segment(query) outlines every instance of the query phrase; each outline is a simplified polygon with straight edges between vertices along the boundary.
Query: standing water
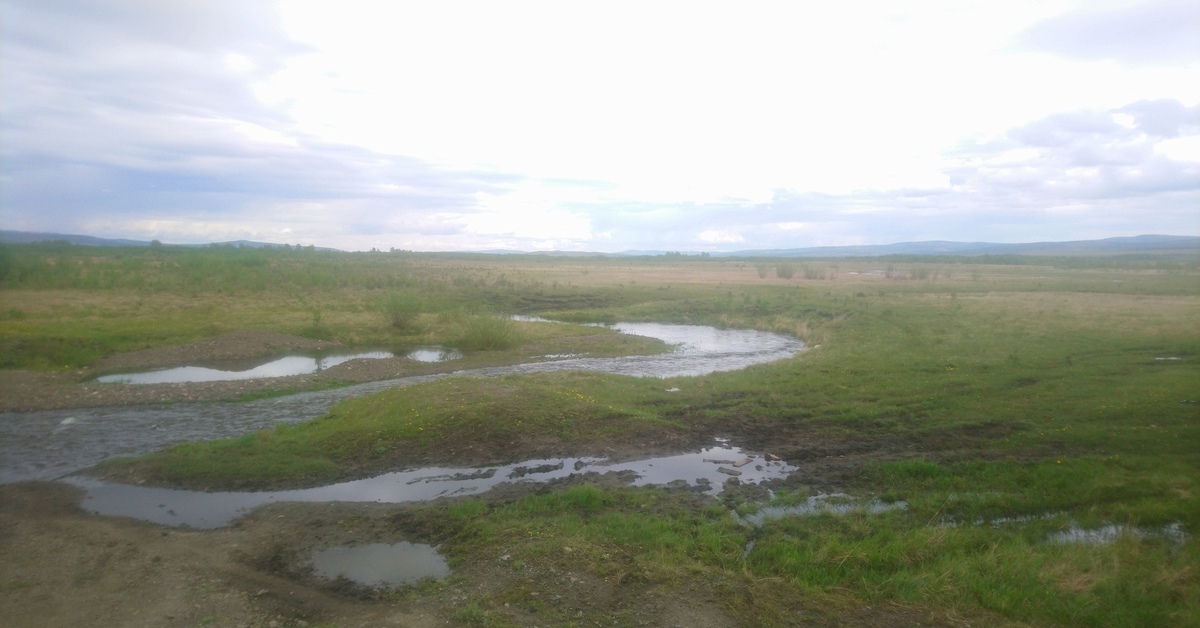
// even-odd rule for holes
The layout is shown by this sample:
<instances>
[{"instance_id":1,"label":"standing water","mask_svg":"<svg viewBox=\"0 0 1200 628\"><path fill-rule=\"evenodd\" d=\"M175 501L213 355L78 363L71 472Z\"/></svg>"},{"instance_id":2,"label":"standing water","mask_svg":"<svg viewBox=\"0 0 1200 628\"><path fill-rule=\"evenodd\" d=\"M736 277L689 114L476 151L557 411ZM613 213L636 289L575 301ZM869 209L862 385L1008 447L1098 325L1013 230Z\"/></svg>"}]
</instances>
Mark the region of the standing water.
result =
<instances>
[{"instance_id":1,"label":"standing water","mask_svg":"<svg viewBox=\"0 0 1200 628\"><path fill-rule=\"evenodd\" d=\"M250 492L209 492L156 488L108 482L85 476L66 477L66 482L81 488L87 493L82 508L101 515L130 517L166 525L206 529L226 526L259 506L282 502L358 502L405 503L479 494L504 483L541 483L585 473L623 474L636 486L681 484L711 495L719 494L727 483L736 476L738 484L753 484L790 475L796 468L781 461L765 460L719 442L715 446L693 453L616 463L597 458L566 458L533 460L481 468L430 467L390 473L370 478L305 489Z\"/></svg>"},{"instance_id":2,"label":"standing water","mask_svg":"<svg viewBox=\"0 0 1200 628\"><path fill-rule=\"evenodd\" d=\"M441 579L449 575L449 567L445 559L430 545L401 542L394 544L371 544L359 546L336 547L314 552L312 562L314 571L318 576L331 579L343 577L363 585L387 587L413 583L425 578Z\"/></svg>"},{"instance_id":3,"label":"standing water","mask_svg":"<svg viewBox=\"0 0 1200 628\"><path fill-rule=\"evenodd\" d=\"M646 323L623 323L613 327L621 332L657 338L676 346L674 351L662 355L607 358L575 358L503 367L495 367L381 381L252 402L186 403L128 407L111 407L0 414L0 483L40 479L56 479L115 457L146 455L174 443L236 436L285 423L299 423L323 415L338 401L387 389L456 376L492 377L518 373L583 370L647 377L676 377L732 370L791 357L804 347L799 340L778 334L749 330L721 330L711 327Z\"/></svg>"},{"instance_id":4,"label":"standing water","mask_svg":"<svg viewBox=\"0 0 1200 628\"><path fill-rule=\"evenodd\" d=\"M103 383L144 384L230 381L301 375L313 373L356 359L384 359L393 357L393 353L382 351L320 357L288 356L244 370L223 369L193 366L188 366L138 373L109 375L100 377L96 380Z\"/></svg>"}]
</instances>

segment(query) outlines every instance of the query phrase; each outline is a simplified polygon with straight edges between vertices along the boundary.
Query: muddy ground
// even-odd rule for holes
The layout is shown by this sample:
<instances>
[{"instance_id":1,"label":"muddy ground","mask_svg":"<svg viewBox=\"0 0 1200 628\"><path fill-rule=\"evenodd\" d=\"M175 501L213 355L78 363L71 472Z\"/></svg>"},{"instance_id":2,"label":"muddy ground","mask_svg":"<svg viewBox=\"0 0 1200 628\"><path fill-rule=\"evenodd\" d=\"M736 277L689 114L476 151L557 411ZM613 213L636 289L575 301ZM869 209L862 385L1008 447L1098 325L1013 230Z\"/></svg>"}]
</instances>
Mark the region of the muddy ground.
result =
<instances>
[{"instance_id":1,"label":"muddy ground","mask_svg":"<svg viewBox=\"0 0 1200 628\"><path fill-rule=\"evenodd\" d=\"M695 581L653 584L636 578L597 579L588 569L562 561L515 570L497 547L495 559L455 565L445 586L410 588L384 593L315 578L306 563L314 550L345 544L411 542L437 543L451 533L412 514L428 506L364 504L277 504L259 509L228 528L208 531L171 528L130 520L98 517L79 509L80 493L64 484L41 482L0 485L0 626L412 626L481 625L462 612L471 601L500 591L525 590L533 604L517 600L495 611L508 626L560 625L538 609L552 608L557 619L569 615L577 625L624 625L708 627L750 625L728 606L728 582ZM226 399L243 393L252 382L142 386L100 386L84 383L92 373L66 375L0 372L0 396L11 410L198 399ZM719 435L732 436L745 448L771 447L794 464L805 464L805 484L815 490L834 490L865 461L884 459L921 444L862 441L821 441L731 424ZM188 345L116 356L96 366L94 372L159 367L203 360L237 358L328 348L324 342L269 333L244 332ZM783 625L960 625L941 614L898 606L826 608L797 599ZM412 367L406 360L348 363L350 368L288 379L287 388L319 387L321 377L366 381L396 377ZM487 499L506 500L529 491L554 490L554 485L513 487L488 494ZM696 434L675 442L658 443L655 450L689 448ZM601 455L615 447L633 451L646 443L608 443ZM620 483L622 478L594 477L585 481ZM699 508L705 498L685 494Z\"/></svg>"},{"instance_id":2,"label":"muddy ground","mask_svg":"<svg viewBox=\"0 0 1200 628\"><path fill-rule=\"evenodd\" d=\"M135 372L184 365L197 365L221 361L273 357L299 352L313 352L340 348L336 343L265 331L240 331L210 338L186 345L155 348L121 354L102 359L89 368L71 372L0 371L0 412L131 405L188 401L233 400L247 396L324 388L332 386L383 380L455 369L455 364L421 363L402 357L388 359L354 360L308 375L247 380L176 384L157 384L130 386L97 383L94 378L109 373Z\"/></svg>"}]
</instances>

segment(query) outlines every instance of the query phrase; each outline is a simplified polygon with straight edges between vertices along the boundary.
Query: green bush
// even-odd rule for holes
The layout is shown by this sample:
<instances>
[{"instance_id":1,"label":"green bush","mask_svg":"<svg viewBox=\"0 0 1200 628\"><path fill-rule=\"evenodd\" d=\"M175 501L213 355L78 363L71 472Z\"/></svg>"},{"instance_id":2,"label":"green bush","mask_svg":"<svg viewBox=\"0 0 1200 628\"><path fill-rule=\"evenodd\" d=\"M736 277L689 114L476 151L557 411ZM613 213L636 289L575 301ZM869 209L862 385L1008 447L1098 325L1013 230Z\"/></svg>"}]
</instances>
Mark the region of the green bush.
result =
<instances>
[{"instance_id":1,"label":"green bush","mask_svg":"<svg viewBox=\"0 0 1200 628\"><path fill-rule=\"evenodd\" d=\"M395 292L390 294L383 299L382 308L392 326L400 330L410 330L425 306L423 301L418 297L410 293Z\"/></svg>"},{"instance_id":2,"label":"green bush","mask_svg":"<svg viewBox=\"0 0 1200 628\"><path fill-rule=\"evenodd\" d=\"M495 315L476 316L468 325L462 337L457 344L463 350L495 350L508 349L521 343L521 337L513 321L509 318Z\"/></svg>"}]
</instances>

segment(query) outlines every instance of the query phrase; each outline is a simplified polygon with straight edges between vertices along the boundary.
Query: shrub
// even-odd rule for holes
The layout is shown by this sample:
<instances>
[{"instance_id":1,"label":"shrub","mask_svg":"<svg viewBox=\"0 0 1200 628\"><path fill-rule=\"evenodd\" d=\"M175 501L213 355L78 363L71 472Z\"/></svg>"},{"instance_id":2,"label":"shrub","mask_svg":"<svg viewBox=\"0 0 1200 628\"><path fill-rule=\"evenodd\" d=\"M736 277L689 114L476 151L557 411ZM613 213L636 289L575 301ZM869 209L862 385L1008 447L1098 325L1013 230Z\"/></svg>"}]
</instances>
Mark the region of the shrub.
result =
<instances>
[{"instance_id":1,"label":"shrub","mask_svg":"<svg viewBox=\"0 0 1200 628\"><path fill-rule=\"evenodd\" d=\"M520 335L514 322L510 318L494 315L477 316L469 323L462 338L457 343L460 348L467 350L494 350L511 348L521 342Z\"/></svg>"},{"instance_id":2,"label":"shrub","mask_svg":"<svg viewBox=\"0 0 1200 628\"><path fill-rule=\"evenodd\" d=\"M410 329L424 307L422 300L417 296L407 293L395 292L385 297L382 304L382 309L393 327L402 330Z\"/></svg>"}]
</instances>

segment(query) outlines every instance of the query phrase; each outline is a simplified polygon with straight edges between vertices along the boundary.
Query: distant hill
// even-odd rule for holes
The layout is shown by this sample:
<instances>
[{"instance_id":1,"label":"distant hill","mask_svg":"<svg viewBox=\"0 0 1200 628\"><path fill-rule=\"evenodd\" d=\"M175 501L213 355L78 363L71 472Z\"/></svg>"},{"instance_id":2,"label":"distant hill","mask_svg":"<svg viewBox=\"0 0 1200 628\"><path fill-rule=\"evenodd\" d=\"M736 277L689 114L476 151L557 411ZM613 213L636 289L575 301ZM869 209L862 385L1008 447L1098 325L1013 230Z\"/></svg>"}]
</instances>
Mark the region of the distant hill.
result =
<instances>
[{"instance_id":1,"label":"distant hill","mask_svg":"<svg viewBox=\"0 0 1200 628\"><path fill-rule=\"evenodd\" d=\"M1155 254L1200 254L1200 236L1141 235L1105 239L1055 242L1005 243L937 241L909 242L880 245L815 247L786 249L762 249L709 253L713 257L766 257L803 258L874 257L894 255L945 256L1020 255L1059 256L1080 255ZM110 239L81 235L11 231L0 231L0 242L14 244L46 242L66 242L77 245L98 246L151 246L153 242L122 239ZM560 251L542 251L491 250L471 252L475 254L506 255L532 254L569 257L618 257L667 255L667 251L627 251L619 253ZM228 242L211 243L215 245L252 248L269 248L287 246L283 244L239 240ZM166 246L202 247L210 244L180 245L162 244ZM319 250L338 250L325 247L313 247ZM689 255L696 255L700 252L685 252Z\"/></svg>"},{"instance_id":2,"label":"distant hill","mask_svg":"<svg viewBox=\"0 0 1200 628\"><path fill-rule=\"evenodd\" d=\"M17 244L26 244L52 242L64 242L75 245L94 246L121 246L148 247L153 245L153 241L102 238L84 235L68 234L10 231L0 230L0 243ZM197 247L218 246L227 246L247 248L275 248L289 245L243 240L219 242L205 244L173 244L161 243L165 246ZM313 247L318 250L337 250L331 248L323 247Z\"/></svg>"},{"instance_id":3,"label":"distant hill","mask_svg":"<svg viewBox=\"0 0 1200 628\"><path fill-rule=\"evenodd\" d=\"M1200 253L1200 236L1140 235L1129 237L1118 237L1096 240L1053 242L1015 243L961 242L939 241L911 242L881 245L844 246L765 250L749 250L730 253L713 253L714 256L764 257L871 257L893 255L963 255L967 256L1012 254L1056 256L1071 255L1095 255L1133 253Z\"/></svg>"},{"instance_id":4,"label":"distant hill","mask_svg":"<svg viewBox=\"0 0 1200 628\"><path fill-rule=\"evenodd\" d=\"M0 231L0 242L12 244L25 244L47 242L67 242L71 244L95 246L149 246L151 242L121 239L108 239L89 236L51 233L43 233L12 231Z\"/></svg>"}]
</instances>

